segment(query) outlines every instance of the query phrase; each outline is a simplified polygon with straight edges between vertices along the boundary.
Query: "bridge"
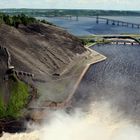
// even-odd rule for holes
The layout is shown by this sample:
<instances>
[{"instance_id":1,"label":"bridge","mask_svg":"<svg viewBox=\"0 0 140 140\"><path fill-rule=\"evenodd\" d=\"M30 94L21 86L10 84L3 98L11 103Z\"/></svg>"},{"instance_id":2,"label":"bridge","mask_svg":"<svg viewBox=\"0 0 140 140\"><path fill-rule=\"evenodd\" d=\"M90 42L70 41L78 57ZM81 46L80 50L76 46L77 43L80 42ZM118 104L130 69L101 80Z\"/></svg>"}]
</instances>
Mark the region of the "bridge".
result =
<instances>
[{"instance_id":1,"label":"bridge","mask_svg":"<svg viewBox=\"0 0 140 140\"><path fill-rule=\"evenodd\" d=\"M132 45L130 46L136 45L140 45L139 43L134 41L130 41L118 40L107 40L110 41L110 44L121 45Z\"/></svg>"},{"instance_id":2,"label":"bridge","mask_svg":"<svg viewBox=\"0 0 140 140\"><path fill-rule=\"evenodd\" d=\"M139 29L140 28L140 24L128 22L114 19L104 18L106 17L92 16L88 16L86 17L92 18L96 18L96 23L99 24L101 22L105 22L108 26L109 24L112 25L121 26L134 28L138 28ZM79 21L79 16L77 15L65 15L63 16L47 16L50 17L56 17L61 18L72 21Z\"/></svg>"},{"instance_id":3,"label":"bridge","mask_svg":"<svg viewBox=\"0 0 140 140\"><path fill-rule=\"evenodd\" d=\"M63 18L67 20L74 21L78 21L79 20L79 16L66 15L61 17L62 18Z\"/></svg>"},{"instance_id":4,"label":"bridge","mask_svg":"<svg viewBox=\"0 0 140 140\"><path fill-rule=\"evenodd\" d=\"M109 24L113 25L122 26L134 28L138 28L139 29L140 28L140 24L139 24L128 22L117 20L106 18L97 16L96 19L96 23L99 24L101 20L102 21L106 21L105 22L108 26Z\"/></svg>"},{"instance_id":5,"label":"bridge","mask_svg":"<svg viewBox=\"0 0 140 140\"><path fill-rule=\"evenodd\" d=\"M62 16L46 16L49 18L60 18L71 21L79 21L79 16L78 15L72 16L74 15L66 15Z\"/></svg>"},{"instance_id":6,"label":"bridge","mask_svg":"<svg viewBox=\"0 0 140 140\"><path fill-rule=\"evenodd\" d=\"M65 18L71 21L78 21L79 19L79 17L77 16L66 15Z\"/></svg>"}]
</instances>

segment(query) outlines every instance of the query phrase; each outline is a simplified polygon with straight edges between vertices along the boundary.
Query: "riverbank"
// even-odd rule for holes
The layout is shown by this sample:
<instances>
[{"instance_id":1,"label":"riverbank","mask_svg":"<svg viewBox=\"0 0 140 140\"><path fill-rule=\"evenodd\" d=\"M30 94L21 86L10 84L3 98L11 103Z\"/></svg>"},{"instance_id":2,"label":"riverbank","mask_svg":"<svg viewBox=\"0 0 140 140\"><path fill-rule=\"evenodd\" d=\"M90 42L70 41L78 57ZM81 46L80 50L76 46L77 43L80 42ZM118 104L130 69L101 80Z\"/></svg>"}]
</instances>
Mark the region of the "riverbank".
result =
<instances>
[{"instance_id":1,"label":"riverbank","mask_svg":"<svg viewBox=\"0 0 140 140\"><path fill-rule=\"evenodd\" d=\"M44 93L44 94L40 100L39 102L42 103L39 105L38 103L37 106L30 106L30 110L32 113L31 118L33 118L33 120L42 120L46 114L46 111L50 109L63 109L68 107L69 105L70 107L71 100L78 86L88 69L91 65L105 60L106 58L105 56L89 48L94 44L89 44L91 45L85 46L86 50L87 50L85 54L81 56L79 56L79 59L72 64L69 65L69 69L65 70L65 71L62 76L58 77L54 77L54 79L47 82L47 84L45 83L40 84L39 89L41 89L40 93ZM51 100L51 104L50 102Z\"/></svg>"},{"instance_id":2,"label":"riverbank","mask_svg":"<svg viewBox=\"0 0 140 140\"><path fill-rule=\"evenodd\" d=\"M72 98L82 79L90 66L97 63L105 60L106 58L107 57L101 54L96 51L95 51L92 49L89 48L94 45L95 45L95 43L91 43L93 44L87 45L85 47L90 53L90 59L87 60L87 64L85 64L85 66L82 71L74 87L72 92L68 97L65 102L65 104L68 104Z\"/></svg>"}]
</instances>

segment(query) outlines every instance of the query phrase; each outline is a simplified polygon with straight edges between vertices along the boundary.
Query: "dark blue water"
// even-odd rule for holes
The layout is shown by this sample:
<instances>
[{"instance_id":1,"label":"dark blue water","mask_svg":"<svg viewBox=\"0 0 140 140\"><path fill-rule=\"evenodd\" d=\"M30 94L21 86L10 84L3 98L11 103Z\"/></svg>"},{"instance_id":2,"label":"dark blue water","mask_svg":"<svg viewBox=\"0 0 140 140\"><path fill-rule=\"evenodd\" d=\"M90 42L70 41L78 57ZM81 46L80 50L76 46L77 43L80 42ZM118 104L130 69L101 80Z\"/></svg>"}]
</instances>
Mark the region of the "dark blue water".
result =
<instances>
[{"instance_id":1,"label":"dark blue water","mask_svg":"<svg viewBox=\"0 0 140 140\"><path fill-rule=\"evenodd\" d=\"M59 26L64 28L69 32L75 35L82 35L99 34L121 34L125 33L134 34L138 34L140 33L140 29L135 28L118 26L114 25L106 25L105 22L101 21L100 24L96 24L96 18L83 17L79 17L79 19L80 20L76 21L76 17L73 17L72 20L69 20L65 18L51 18L37 17L40 19L45 19ZM106 18L112 19L124 21L140 24L140 17L108 17Z\"/></svg>"},{"instance_id":2,"label":"dark blue water","mask_svg":"<svg viewBox=\"0 0 140 140\"><path fill-rule=\"evenodd\" d=\"M75 95L74 99L74 103L77 105L89 104L89 102L100 101L104 101L102 100L109 102L112 106L113 107L120 111L129 117L134 119L135 120L140 120L139 116L140 114L140 46L120 45L100 45L102 46L97 46L91 47L95 50L107 56L107 60L91 66L86 74L83 79Z\"/></svg>"}]
</instances>

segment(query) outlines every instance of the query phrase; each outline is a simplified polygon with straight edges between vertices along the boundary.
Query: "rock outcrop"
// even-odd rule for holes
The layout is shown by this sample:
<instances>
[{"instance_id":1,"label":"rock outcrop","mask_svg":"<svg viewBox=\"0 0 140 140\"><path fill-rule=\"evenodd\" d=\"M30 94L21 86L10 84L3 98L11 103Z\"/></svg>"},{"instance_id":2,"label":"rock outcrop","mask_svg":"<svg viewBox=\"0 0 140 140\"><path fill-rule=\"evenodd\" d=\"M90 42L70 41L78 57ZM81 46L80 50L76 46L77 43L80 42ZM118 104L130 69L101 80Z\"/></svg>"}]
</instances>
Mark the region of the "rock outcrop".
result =
<instances>
[{"instance_id":1,"label":"rock outcrop","mask_svg":"<svg viewBox=\"0 0 140 140\"><path fill-rule=\"evenodd\" d=\"M77 37L71 35L65 31L57 27L45 24L39 23L41 24L31 24L27 26L20 25L18 29L9 26L4 24L0 26L0 44L3 48L7 48L8 49L11 56L11 65L15 67L16 70L21 71L32 73L39 76L40 75L49 75L49 76L57 74L58 75L62 73L72 61L74 61L78 56L86 51L81 42ZM4 66L3 66L2 70L6 69L6 65ZM2 57L0 54L0 58Z\"/></svg>"}]
</instances>

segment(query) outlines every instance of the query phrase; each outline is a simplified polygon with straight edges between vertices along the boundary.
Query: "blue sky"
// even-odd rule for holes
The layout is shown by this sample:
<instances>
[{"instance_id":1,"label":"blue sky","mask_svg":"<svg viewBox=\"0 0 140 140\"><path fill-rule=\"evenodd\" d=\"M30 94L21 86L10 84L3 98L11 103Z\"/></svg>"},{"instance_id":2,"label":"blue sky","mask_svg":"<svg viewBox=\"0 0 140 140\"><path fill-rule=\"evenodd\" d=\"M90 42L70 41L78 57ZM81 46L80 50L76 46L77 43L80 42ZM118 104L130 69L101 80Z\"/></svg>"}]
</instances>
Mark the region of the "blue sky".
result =
<instances>
[{"instance_id":1,"label":"blue sky","mask_svg":"<svg viewBox=\"0 0 140 140\"><path fill-rule=\"evenodd\" d=\"M100 9L123 10L140 10L140 0L0 0L0 6L1 10L3 8L40 8L45 9L49 8L49 9L53 8L68 9Z\"/></svg>"}]
</instances>

